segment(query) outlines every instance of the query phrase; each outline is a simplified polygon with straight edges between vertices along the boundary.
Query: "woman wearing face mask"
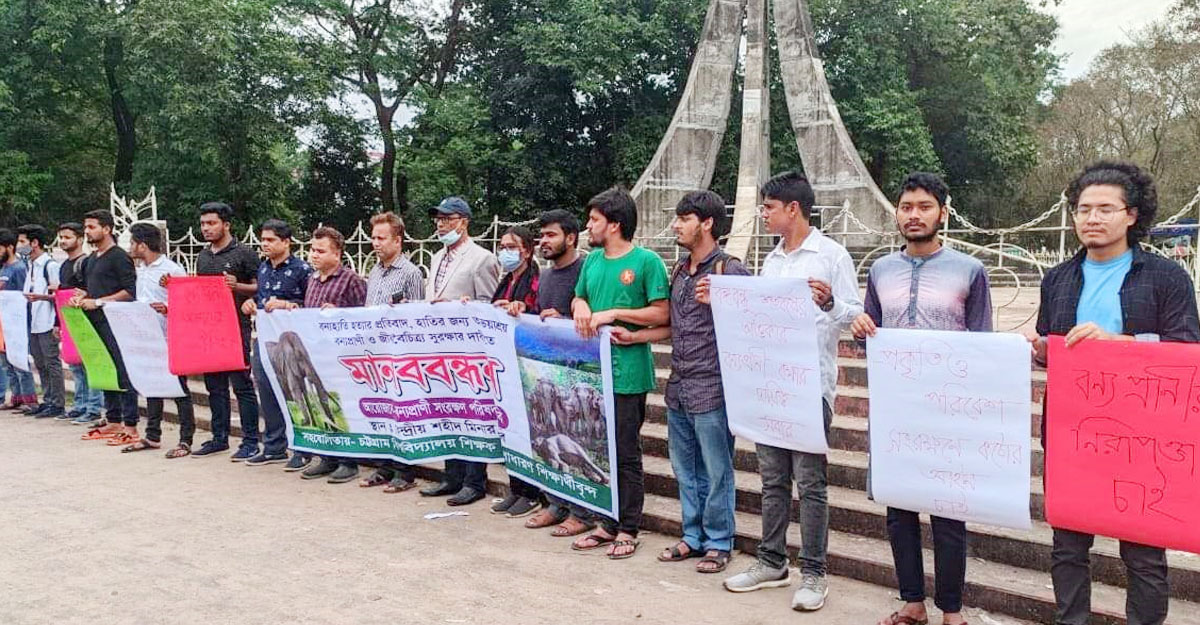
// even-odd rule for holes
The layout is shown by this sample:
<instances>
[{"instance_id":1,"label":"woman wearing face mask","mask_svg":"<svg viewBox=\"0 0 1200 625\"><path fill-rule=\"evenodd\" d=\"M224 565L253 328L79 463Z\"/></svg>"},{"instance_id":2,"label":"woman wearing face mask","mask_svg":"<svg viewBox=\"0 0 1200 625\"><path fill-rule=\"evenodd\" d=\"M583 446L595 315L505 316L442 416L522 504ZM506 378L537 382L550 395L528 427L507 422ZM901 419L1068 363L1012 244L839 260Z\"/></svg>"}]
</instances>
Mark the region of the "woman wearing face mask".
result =
<instances>
[{"instance_id":1,"label":"woman wearing face mask","mask_svg":"<svg viewBox=\"0 0 1200 625\"><path fill-rule=\"evenodd\" d=\"M514 226L507 231L500 240L498 259L504 272L492 301L497 307L506 307L513 302L523 302L527 313L537 314L537 292L540 273L533 260L534 243L535 239L533 232L523 226ZM510 493L506 498L491 507L492 514L502 514L510 518L519 518L534 513L542 507L540 489L510 475Z\"/></svg>"}]
</instances>

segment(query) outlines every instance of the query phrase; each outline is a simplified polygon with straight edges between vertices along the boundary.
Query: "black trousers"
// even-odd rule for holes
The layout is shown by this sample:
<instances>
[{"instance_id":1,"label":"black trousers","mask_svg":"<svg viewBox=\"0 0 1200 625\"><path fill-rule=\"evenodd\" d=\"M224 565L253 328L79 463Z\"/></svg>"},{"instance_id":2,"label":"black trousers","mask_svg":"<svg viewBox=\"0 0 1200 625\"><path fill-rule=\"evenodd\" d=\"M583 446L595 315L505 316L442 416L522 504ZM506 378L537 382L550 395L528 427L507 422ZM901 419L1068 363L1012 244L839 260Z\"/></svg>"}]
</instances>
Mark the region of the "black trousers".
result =
<instances>
[{"instance_id":1,"label":"black trousers","mask_svg":"<svg viewBox=\"0 0 1200 625\"><path fill-rule=\"evenodd\" d=\"M636 537L641 523L645 494L642 448L640 433L646 414L646 394L614 394L617 475L618 485L618 520L604 518L602 525L605 531L611 534L622 532Z\"/></svg>"},{"instance_id":2,"label":"black trousers","mask_svg":"<svg viewBox=\"0 0 1200 625\"><path fill-rule=\"evenodd\" d=\"M176 405L180 423L180 442L192 447L195 428L194 406L188 389L186 377L180 375L179 380L185 396L174 399ZM155 442L161 442L162 430L161 426L165 400L161 398L147 398L147 414L146 439Z\"/></svg>"},{"instance_id":3,"label":"black trousers","mask_svg":"<svg viewBox=\"0 0 1200 625\"><path fill-rule=\"evenodd\" d=\"M446 460L445 465L445 482L459 489L469 487L481 492L486 492L486 463L460 460Z\"/></svg>"}]
</instances>

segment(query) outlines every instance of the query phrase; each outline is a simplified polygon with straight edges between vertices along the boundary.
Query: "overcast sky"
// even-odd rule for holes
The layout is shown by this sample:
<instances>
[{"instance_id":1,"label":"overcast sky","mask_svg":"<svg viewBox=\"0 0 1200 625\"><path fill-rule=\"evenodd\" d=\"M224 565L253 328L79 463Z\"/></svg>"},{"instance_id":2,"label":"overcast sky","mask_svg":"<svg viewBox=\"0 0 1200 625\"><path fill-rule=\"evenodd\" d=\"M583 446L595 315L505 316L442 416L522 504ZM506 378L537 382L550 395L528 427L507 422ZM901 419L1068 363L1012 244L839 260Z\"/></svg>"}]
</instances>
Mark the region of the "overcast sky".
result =
<instances>
[{"instance_id":1,"label":"overcast sky","mask_svg":"<svg viewBox=\"0 0 1200 625\"><path fill-rule=\"evenodd\" d=\"M1102 50L1114 44L1126 41L1130 33L1164 16L1173 0L1062 0L1061 5L1046 9L1059 18L1060 26L1059 38L1055 48L1057 53L1070 55L1063 61L1063 79L1069 80L1085 74L1091 60Z\"/></svg>"}]
</instances>

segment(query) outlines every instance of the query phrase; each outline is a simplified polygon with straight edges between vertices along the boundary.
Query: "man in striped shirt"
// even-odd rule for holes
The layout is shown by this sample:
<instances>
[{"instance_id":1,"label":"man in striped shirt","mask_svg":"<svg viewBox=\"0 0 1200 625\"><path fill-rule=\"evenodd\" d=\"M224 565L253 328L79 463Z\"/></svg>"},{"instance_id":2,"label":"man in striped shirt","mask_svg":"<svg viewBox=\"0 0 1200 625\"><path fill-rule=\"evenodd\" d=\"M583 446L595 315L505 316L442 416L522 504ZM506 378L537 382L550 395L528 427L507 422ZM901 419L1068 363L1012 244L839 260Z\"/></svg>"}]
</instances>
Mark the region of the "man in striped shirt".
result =
<instances>
[{"instance_id":1,"label":"man in striped shirt","mask_svg":"<svg viewBox=\"0 0 1200 625\"><path fill-rule=\"evenodd\" d=\"M304 302L304 308L344 308L364 306L366 294L366 282L352 270L341 263L344 247L344 236L331 227L320 227L313 232L310 244L310 263L316 271L310 279ZM310 480L328 476L329 483L344 483L353 480L358 474L357 461L323 456L317 464L311 465L302 472L302 478ZM279 309L293 310L301 307L294 302L273 299L267 302L266 308L268 312Z\"/></svg>"}]
</instances>

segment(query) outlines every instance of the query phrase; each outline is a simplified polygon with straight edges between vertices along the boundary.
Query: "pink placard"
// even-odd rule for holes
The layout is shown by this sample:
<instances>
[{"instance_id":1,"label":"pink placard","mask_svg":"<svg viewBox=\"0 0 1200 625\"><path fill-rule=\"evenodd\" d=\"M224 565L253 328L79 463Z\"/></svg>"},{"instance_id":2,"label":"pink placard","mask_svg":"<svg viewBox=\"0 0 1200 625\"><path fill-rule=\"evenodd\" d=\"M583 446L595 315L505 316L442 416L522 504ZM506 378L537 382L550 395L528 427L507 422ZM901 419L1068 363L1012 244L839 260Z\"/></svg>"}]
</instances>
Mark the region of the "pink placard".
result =
<instances>
[{"instance_id":1,"label":"pink placard","mask_svg":"<svg viewBox=\"0 0 1200 625\"><path fill-rule=\"evenodd\" d=\"M74 296L74 289L61 289L55 293L56 307L56 311L58 316L61 340L61 347L60 354L63 361L70 365L81 365L82 361L61 314L62 307Z\"/></svg>"}]
</instances>

